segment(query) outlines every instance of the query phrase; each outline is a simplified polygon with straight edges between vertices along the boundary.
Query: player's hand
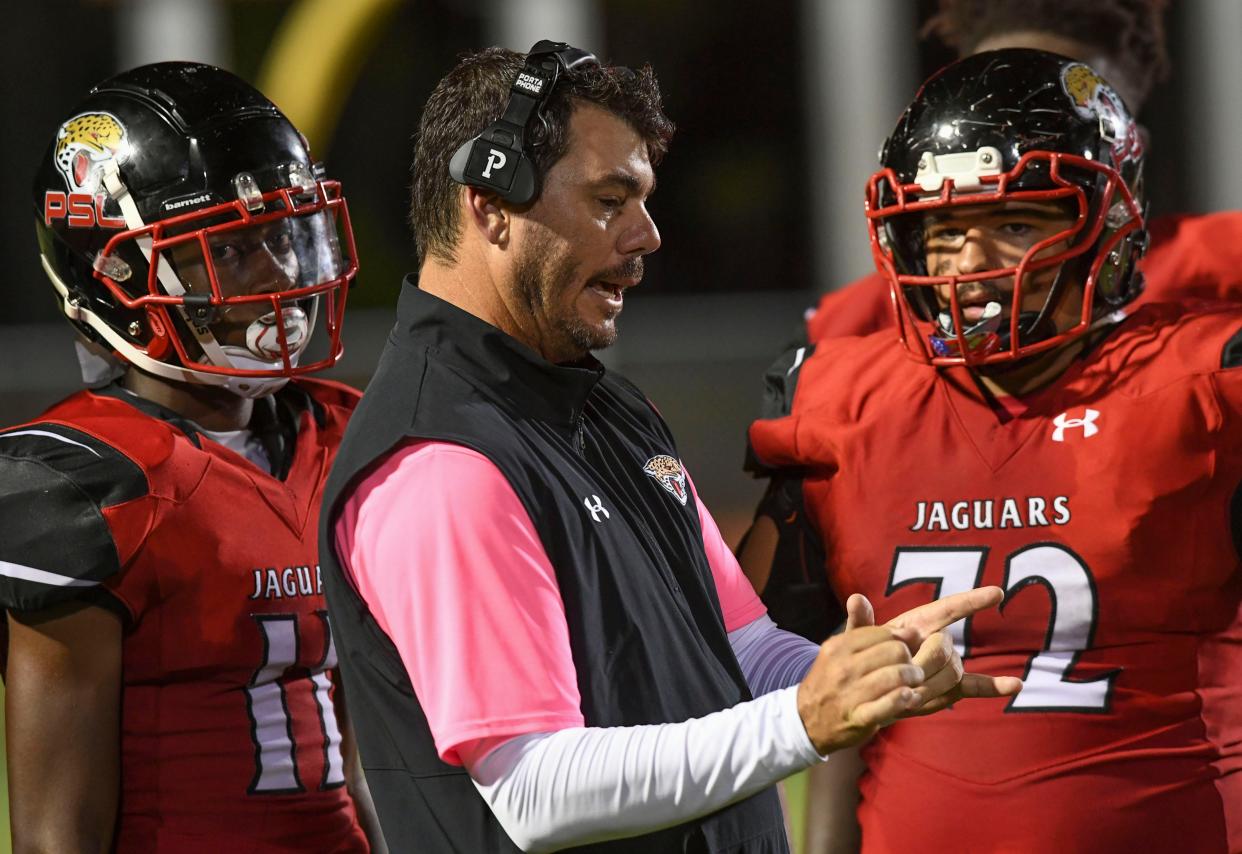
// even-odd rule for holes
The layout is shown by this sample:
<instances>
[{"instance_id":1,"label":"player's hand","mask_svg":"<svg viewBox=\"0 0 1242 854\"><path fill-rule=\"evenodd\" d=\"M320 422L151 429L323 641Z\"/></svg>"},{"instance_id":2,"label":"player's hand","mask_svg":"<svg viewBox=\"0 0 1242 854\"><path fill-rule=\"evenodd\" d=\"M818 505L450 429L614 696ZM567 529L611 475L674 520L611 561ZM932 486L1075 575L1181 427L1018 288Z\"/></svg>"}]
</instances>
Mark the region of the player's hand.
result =
<instances>
[{"instance_id":1,"label":"player's hand","mask_svg":"<svg viewBox=\"0 0 1242 854\"><path fill-rule=\"evenodd\" d=\"M918 699L914 689L924 683L924 669L912 661L911 649L916 649L917 632L910 628L868 626L834 636L821 645L818 656L798 688L798 710L811 742L821 755L865 741L877 730L911 709Z\"/></svg>"},{"instance_id":2,"label":"player's hand","mask_svg":"<svg viewBox=\"0 0 1242 854\"><path fill-rule=\"evenodd\" d=\"M948 632L944 631L953 622L999 604L1003 598L1003 591L998 587L982 587L956 594L910 610L889 621L885 627L914 631L917 651L911 661L924 669L925 679L923 684L914 688L916 699L908 710L901 713L901 717L924 715L946 708L963 698L1011 696L1020 692L1023 682L1015 677L995 677L982 674L966 673ZM874 612L869 600L860 594L853 594L847 601L847 630L875 625Z\"/></svg>"}]
</instances>

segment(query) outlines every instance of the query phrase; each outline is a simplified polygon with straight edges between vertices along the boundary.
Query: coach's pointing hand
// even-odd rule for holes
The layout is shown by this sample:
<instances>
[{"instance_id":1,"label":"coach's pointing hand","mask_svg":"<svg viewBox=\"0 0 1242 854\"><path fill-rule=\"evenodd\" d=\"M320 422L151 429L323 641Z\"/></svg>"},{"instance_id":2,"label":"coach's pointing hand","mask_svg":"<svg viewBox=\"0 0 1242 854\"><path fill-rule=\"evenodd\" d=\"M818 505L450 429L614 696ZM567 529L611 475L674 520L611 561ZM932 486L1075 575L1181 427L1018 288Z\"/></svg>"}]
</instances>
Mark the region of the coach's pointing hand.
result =
<instances>
[{"instance_id":1,"label":"coach's pointing hand","mask_svg":"<svg viewBox=\"0 0 1242 854\"><path fill-rule=\"evenodd\" d=\"M997 677L966 672L946 628L953 623L977 612L997 605L1003 600L1003 593L999 587L981 587L943 598L903 613L886 624L888 628L914 631L917 650L912 662L924 668L925 682L913 689L917 698L911 706L900 713L902 717L928 714L948 707L960 699L966 698L1010 696L1019 693L1023 683L1017 677ZM865 596L854 594L847 601L847 631L874 626L874 611Z\"/></svg>"},{"instance_id":2,"label":"coach's pointing hand","mask_svg":"<svg viewBox=\"0 0 1242 854\"><path fill-rule=\"evenodd\" d=\"M917 647L918 633L911 628L870 626L834 636L821 645L819 654L798 689L798 710L809 737L820 755L862 742L878 729L909 709L916 700L915 687L924 683L923 668L912 661L911 649Z\"/></svg>"}]
</instances>

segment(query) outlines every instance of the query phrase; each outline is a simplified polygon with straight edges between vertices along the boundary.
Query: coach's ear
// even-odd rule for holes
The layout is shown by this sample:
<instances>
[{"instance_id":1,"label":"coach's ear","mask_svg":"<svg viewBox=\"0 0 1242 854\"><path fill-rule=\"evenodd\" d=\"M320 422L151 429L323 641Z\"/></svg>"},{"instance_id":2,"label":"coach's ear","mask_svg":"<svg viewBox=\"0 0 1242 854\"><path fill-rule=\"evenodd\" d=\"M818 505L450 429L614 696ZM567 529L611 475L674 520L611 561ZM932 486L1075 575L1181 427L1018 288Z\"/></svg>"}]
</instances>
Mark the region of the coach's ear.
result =
<instances>
[{"instance_id":1,"label":"coach's ear","mask_svg":"<svg viewBox=\"0 0 1242 854\"><path fill-rule=\"evenodd\" d=\"M503 249L507 248L510 237L510 230L512 223L512 215L494 192L466 185L462 190L463 198L463 206L469 226L474 228L488 243Z\"/></svg>"}]
</instances>

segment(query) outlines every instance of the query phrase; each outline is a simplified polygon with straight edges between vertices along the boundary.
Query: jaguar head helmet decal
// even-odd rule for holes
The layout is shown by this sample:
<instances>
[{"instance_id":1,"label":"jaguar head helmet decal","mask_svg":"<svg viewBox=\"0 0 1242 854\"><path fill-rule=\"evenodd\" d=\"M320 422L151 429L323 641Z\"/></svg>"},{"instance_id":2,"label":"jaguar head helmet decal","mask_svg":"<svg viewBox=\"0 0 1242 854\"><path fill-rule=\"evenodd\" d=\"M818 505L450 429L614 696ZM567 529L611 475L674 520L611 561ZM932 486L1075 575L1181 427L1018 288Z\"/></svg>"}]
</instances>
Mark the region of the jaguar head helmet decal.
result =
<instances>
[{"instance_id":1,"label":"jaguar head helmet decal","mask_svg":"<svg viewBox=\"0 0 1242 854\"><path fill-rule=\"evenodd\" d=\"M1142 154L1142 145L1137 126L1129 116L1120 98L1104 79L1088 66L1080 63L1074 63L1066 67L1062 74L1062 86L1078 114L1087 119L1097 119L1100 123L1101 136L1110 142L1115 156L1119 162L1136 158Z\"/></svg>"},{"instance_id":2,"label":"jaguar head helmet decal","mask_svg":"<svg viewBox=\"0 0 1242 854\"><path fill-rule=\"evenodd\" d=\"M104 112L86 112L73 117L58 129L54 153L56 165L65 179L70 192L93 194L101 189L103 163L125 152L126 130L114 115Z\"/></svg>"}]
</instances>

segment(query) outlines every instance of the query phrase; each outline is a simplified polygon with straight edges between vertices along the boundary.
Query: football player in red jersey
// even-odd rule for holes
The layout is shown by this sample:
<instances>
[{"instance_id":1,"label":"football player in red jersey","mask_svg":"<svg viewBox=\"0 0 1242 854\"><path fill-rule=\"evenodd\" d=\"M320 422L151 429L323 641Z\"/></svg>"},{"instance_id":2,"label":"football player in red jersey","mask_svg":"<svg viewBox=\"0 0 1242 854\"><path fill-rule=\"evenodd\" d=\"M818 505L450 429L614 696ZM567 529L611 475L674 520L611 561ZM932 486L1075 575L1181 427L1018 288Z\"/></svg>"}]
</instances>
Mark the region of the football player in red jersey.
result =
<instances>
[{"instance_id":1,"label":"football player in red jersey","mask_svg":"<svg viewBox=\"0 0 1242 854\"><path fill-rule=\"evenodd\" d=\"M6 707L11 818L16 850L160 852L368 851L347 786L354 769L342 756L344 724L334 704L336 658L319 577L316 531L321 486L358 395L344 385L302 378L339 358L342 311L356 268L345 201L291 123L259 92L226 71L192 63L160 63L120 74L96 86L59 127L35 180L34 200L41 259L65 314L80 333L84 367L116 369L117 380L73 395L31 422L0 432L0 601L8 611Z\"/></svg>"},{"instance_id":2,"label":"football player in red jersey","mask_svg":"<svg viewBox=\"0 0 1242 854\"><path fill-rule=\"evenodd\" d=\"M826 340L791 354L770 372L767 413L749 429L753 457L777 477L795 520L782 531L825 557L809 572L824 572L857 626L978 584L999 584L1008 594L1000 613L978 615L950 629L969 668L1025 676L1022 694L895 725L868 744L858 814L864 851L956 850L1093 852L1242 850L1242 315L1242 306L1151 303L1132 309L1144 239L1141 141L1120 97L1089 67L1054 54L1018 49L979 54L948 67L925 83L883 149L881 170L869 182L867 212L876 259L900 303L898 335ZM975 839L961 818L966 812L989 836Z\"/></svg>"},{"instance_id":3,"label":"football player in red jersey","mask_svg":"<svg viewBox=\"0 0 1242 854\"><path fill-rule=\"evenodd\" d=\"M1089 64L1113 84L1133 115L1139 114L1151 88L1167 71L1163 16L1168 0L940 0L940 8L926 28L964 56L982 50L1023 47L1052 51ZM1155 218L1149 225L1150 247L1140 265L1146 284L1141 301L1242 298L1242 211L1227 211L1208 214L1176 214ZM881 274L874 273L824 295L807 315L805 333L811 343L830 337L892 331L894 315L888 282Z\"/></svg>"}]
</instances>

